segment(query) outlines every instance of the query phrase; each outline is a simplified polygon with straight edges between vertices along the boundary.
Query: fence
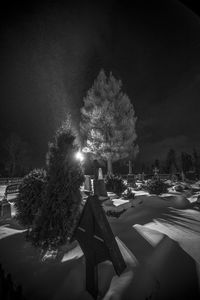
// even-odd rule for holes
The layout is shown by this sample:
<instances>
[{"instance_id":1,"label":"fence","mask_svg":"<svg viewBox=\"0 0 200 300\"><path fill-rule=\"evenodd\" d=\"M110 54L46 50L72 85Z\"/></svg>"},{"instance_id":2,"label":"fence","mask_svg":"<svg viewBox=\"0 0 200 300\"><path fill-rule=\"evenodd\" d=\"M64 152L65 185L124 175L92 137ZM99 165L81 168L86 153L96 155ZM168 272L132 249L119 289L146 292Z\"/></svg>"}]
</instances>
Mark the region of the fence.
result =
<instances>
[{"instance_id":1,"label":"fence","mask_svg":"<svg viewBox=\"0 0 200 300\"><path fill-rule=\"evenodd\" d=\"M140 177L144 177L145 181L146 179L150 179L156 175L153 173L149 174L148 172L148 174L144 173L145 174L139 173L137 174L133 174L133 177L134 175L135 179L138 179ZM158 173L160 179L165 180L171 179L172 175L173 174L168 173ZM128 177L128 175L126 174L120 174L120 175L123 179L127 179ZM178 172L173 175L176 175L178 178L182 175ZM90 174L84 176L90 176L91 179L94 179L94 175L88 175Z\"/></svg>"},{"instance_id":2,"label":"fence","mask_svg":"<svg viewBox=\"0 0 200 300\"><path fill-rule=\"evenodd\" d=\"M17 177L10 178L6 177L8 178L0 178L0 185L6 185L10 184L21 183L23 178Z\"/></svg>"},{"instance_id":3,"label":"fence","mask_svg":"<svg viewBox=\"0 0 200 300\"><path fill-rule=\"evenodd\" d=\"M166 174L168 173L163 174L159 173L158 175L160 179L165 180L171 179L172 175L173 174ZM154 174L146 174L144 175L145 179L150 179L156 175ZM180 175L176 174L174 174L178 176Z\"/></svg>"}]
</instances>

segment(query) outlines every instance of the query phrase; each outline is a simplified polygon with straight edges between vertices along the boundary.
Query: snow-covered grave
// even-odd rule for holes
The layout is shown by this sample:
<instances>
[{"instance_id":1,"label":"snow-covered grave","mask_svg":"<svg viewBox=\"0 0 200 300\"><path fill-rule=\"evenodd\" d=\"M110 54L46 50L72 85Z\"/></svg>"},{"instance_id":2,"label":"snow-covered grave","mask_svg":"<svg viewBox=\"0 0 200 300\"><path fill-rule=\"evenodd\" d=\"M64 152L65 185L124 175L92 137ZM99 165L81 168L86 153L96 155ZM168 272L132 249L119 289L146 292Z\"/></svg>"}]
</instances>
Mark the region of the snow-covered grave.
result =
<instances>
[{"instance_id":1,"label":"snow-covered grave","mask_svg":"<svg viewBox=\"0 0 200 300\"><path fill-rule=\"evenodd\" d=\"M111 262L107 261L99 265L98 269L99 279L99 297L104 300L113 299L186 299L198 299L200 282L200 212L196 206L199 193L198 189L199 183L191 185L193 190L184 190L180 192L169 188L168 193L160 196L150 195L146 192L132 189L135 195L134 199L128 200L121 199L114 194L108 192L109 200L103 201L102 205L105 211L111 210L124 211L118 218L111 217L107 218L114 234L118 245L127 267L120 277L116 275ZM93 299L85 290L85 262L82 250L78 244L66 245L65 249L53 260L47 259L41 262L41 253L26 242L24 229L17 224L14 219L1 221L0 234L0 259L4 269L11 273L15 281L23 286L26 299L47 299L51 300L78 299Z\"/></svg>"}]
</instances>

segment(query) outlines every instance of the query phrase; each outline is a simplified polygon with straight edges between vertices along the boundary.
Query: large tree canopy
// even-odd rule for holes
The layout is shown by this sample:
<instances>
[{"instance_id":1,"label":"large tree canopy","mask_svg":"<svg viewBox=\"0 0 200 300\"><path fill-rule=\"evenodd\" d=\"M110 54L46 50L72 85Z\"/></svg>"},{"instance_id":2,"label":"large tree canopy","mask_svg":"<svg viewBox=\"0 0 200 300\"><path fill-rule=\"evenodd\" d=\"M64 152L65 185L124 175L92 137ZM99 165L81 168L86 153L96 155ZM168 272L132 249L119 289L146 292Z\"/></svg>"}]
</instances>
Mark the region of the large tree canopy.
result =
<instances>
[{"instance_id":1,"label":"large tree canopy","mask_svg":"<svg viewBox=\"0 0 200 300\"><path fill-rule=\"evenodd\" d=\"M81 110L81 123L80 125L84 148L84 151L91 153L96 158L102 159L107 161L108 173L112 173L112 162L130 156L130 150L135 147L135 141L137 137L135 127L137 118L136 118L134 109L128 96L122 92L122 82L114 77L110 71L108 78L103 70L101 70L97 78L84 99L84 105Z\"/></svg>"}]
</instances>

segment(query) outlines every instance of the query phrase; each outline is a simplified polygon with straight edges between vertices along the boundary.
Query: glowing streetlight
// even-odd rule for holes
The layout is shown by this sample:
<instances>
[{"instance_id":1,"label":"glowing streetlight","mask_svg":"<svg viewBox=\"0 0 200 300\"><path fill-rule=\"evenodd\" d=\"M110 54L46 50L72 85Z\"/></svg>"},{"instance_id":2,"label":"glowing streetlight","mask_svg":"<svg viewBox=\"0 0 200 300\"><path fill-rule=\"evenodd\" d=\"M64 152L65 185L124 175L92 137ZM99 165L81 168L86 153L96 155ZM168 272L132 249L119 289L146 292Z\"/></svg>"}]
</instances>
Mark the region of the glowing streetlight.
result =
<instances>
[{"instance_id":1,"label":"glowing streetlight","mask_svg":"<svg viewBox=\"0 0 200 300\"><path fill-rule=\"evenodd\" d=\"M75 154L75 158L81 162L84 160L84 156L81 151L79 151Z\"/></svg>"}]
</instances>

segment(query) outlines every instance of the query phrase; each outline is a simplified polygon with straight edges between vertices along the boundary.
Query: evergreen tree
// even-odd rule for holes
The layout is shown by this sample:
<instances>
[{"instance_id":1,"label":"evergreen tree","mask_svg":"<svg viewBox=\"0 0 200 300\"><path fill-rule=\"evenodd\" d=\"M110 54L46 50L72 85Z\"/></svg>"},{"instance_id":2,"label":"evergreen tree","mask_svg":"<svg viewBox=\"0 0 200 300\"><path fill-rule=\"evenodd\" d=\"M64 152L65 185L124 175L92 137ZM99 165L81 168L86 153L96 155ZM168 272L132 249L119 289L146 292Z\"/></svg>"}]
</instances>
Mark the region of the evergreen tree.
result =
<instances>
[{"instance_id":1,"label":"evergreen tree","mask_svg":"<svg viewBox=\"0 0 200 300\"><path fill-rule=\"evenodd\" d=\"M159 159L156 159L154 163L154 167L158 169L160 169L160 163Z\"/></svg>"},{"instance_id":2,"label":"evergreen tree","mask_svg":"<svg viewBox=\"0 0 200 300\"><path fill-rule=\"evenodd\" d=\"M174 149L170 149L168 153L167 152L166 165L166 171L170 173L173 173L179 170L178 169L176 158L176 153Z\"/></svg>"},{"instance_id":3,"label":"evergreen tree","mask_svg":"<svg viewBox=\"0 0 200 300\"><path fill-rule=\"evenodd\" d=\"M102 159L107 161L107 168L108 174L112 174L112 162L128 157L130 154L130 150L133 146L137 136L135 128L137 118L136 118L134 109L128 96L121 91L122 87L122 82L118 80L110 73L108 78L103 70L101 70L91 89L88 92L84 100L84 105L81 110L81 123L80 125L84 148L84 150L92 154L97 159Z\"/></svg>"},{"instance_id":4,"label":"evergreen tree","mask_svg":"<svg viewBox=\"0 0 200 300\"><path fill-rule=\"evenodd\" d=\"M141 171L142 173L146 173L148 171L148 167L144 164L146 163L142 163L141 167Z\"/></svg>"},{"instance_id":5,"label":"evergreen tree","mask_svg":"<svg viewBox=\"0 0 200 300\"><path fill-rule=\"evenodd\" d=\"M6 168L10 177L17 176L22 176L27 173L27 172L30 168L31 161L30 154L30 150L28 144L21 139L17 134L13 133L5 140L4 147L7 153L6 166Z\"/></svg>"},{"instance_id":6,"label":"evergreen tree","mask_svg":"<svg viewBox=\"0 0 200 300\"><path fill-rule=\"evenodd\" d=\"M196 149L193 149L193 162L195 163L193 163L196 175L198 176L199 174L199 159Z\"/></svg>"},{"instance_id":7,"label":"evergreen tree","mask_svg":"<svg viewBox=\"0 0 200 300\"><path fill-rule=\"evenodd\" d=\"M183 172L186 172L187 171L186 162L185 156L185 152L181 152L181 167Z\"/></svg>"},{"instance_id":8,"label":"evergreen tree","mask_svg":"<svg viewBox=\"0 0 200 300\"><path fill-rule=\"evenodd\" d=\"M189 154L185 152L182 152L181 155L181 160L182 168L183 172L187 172L191 170L193 167L192 156Z\"/></svg>"},{"instance_id":9,"label":"evergreen tree","mask_svg":"<svg viewBox=\"0 0 200 300\"><path fill-rule=\"evenodd\" d=\"M81 200L80 187L84 179L80 163L75 159L75 154L78 149L69 121L66 121L59 129L56 133L53 143L49 144L49 149L47 157L48 166L47 171L47 183L44 195L43 203L40 214L37 219L34 227L31 233L31 238L34 244L46 248L50 246L55 247L65 243L72 232L78 216L79 216L81 204Z\"/></svg>"}]
</instances>

